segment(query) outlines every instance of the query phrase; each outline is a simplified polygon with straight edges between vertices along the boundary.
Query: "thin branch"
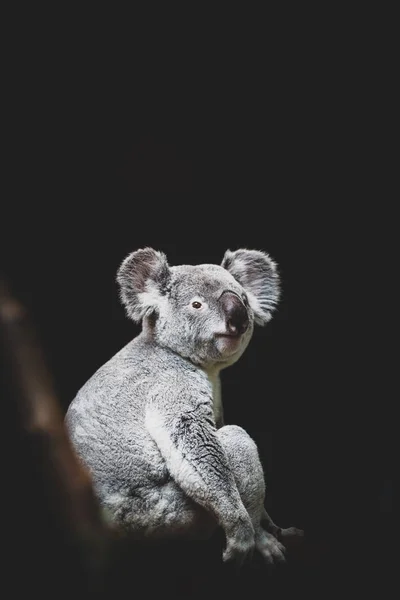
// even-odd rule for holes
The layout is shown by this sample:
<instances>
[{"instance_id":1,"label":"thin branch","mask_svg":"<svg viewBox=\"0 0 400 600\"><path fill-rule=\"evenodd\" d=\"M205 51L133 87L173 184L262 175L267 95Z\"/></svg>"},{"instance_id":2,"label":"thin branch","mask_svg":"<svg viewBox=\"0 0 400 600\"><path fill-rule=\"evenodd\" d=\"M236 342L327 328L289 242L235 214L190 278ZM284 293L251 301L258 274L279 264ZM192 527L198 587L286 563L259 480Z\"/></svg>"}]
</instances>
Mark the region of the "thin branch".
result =
<instances>
[{"instance_id":1,"label":"thin branch","mask_svg":"<svg viewBox=\"0 0 400 600\"><path fill-rule=\"evenodd\" d=\"M111 535L111 530L102 519L100 508L94 493L90 476L88 472L81 463L73 450L64 425L63 416L36 332L24 307L13 296L6 282L0 278L0 332L4 347L4 354L14 388L23 430L40 457L40 467L54 499L56 513L64 529L78 545L85 549L89 563L98 563L104 552Z\"/></svg>"}]
</instances>

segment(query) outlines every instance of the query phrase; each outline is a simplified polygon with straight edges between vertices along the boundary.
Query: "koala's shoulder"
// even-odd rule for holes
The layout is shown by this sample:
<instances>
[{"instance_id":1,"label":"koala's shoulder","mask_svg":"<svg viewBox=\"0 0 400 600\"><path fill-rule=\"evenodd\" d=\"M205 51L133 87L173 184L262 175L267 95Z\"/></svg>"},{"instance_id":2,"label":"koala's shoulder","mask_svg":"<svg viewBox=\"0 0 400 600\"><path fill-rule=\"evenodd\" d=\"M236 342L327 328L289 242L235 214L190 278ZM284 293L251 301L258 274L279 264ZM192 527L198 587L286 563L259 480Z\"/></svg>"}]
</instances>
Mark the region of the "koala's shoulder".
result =
<instances>
[{"instance_id":1,"label":"koala's shoulder","mask_svg":"<svg viewBox=\"0 0 400 600\"><path fill-rule=\"evenodd\" d=\"M121 392L125 389L131 389L139 385L144 390L155 386L167 389L175 389L179 387L184 389L201 390L208 393L211 388L208 378L203 371L168 348L144 340L142 336L138 336L123 348L101 367L97 371L87 382L84 387L87 391L89 387L92 393L96 389L100 394L109 393L113 389L119 388Z\"/></svg>"}]
</instances>

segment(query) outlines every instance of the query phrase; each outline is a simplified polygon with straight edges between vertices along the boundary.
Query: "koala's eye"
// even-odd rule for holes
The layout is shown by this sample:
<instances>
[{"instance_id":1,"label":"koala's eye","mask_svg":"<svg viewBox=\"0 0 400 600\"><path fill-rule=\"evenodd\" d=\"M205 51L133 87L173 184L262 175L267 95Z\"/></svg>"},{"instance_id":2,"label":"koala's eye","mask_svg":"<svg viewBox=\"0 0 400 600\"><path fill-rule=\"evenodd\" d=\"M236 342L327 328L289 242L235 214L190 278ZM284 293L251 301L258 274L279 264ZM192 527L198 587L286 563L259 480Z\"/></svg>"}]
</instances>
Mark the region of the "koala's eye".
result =
<instances>
[{"instance_id":1,"label":"koala's eye","mask_svg":"<svg viewBox=\"0 0 400 600\"><path fill-rule=\"evenodd\" d=\"M196 309L200 309L202 307L202 303L198 301L193 301L192 303L192 307Z\"/></svg>"}]
</instances>

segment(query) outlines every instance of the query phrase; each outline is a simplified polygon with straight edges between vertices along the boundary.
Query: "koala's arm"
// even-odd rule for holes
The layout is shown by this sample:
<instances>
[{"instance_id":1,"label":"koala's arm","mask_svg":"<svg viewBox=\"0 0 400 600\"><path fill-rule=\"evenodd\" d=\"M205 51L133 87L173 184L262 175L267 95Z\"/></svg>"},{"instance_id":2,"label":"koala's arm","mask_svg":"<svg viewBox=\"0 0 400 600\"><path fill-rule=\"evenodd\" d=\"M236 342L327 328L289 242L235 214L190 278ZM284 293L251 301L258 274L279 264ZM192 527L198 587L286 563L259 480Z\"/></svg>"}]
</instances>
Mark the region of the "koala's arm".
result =
<instances>
[{"instance_id":1,"label":"koala's arm","mask_svg":"<svg viewBox=\"0 0 400 600\"><path fill-rule=\"evenodd\" d=\"M249 515L242 502L226 456L217 436L211 407L205 403L195 403L192 398L187 398L181 393L168 401L168 393L163 389L163 395L152 399L146 410L146 426L150 435L157 445L165 461L171 476L187 496L213 514L216 520L225 532L227 543L224 555L224 560L234 559L243 560L244 556L254 548L254 531Z\"/></svg>"}]
</instances>

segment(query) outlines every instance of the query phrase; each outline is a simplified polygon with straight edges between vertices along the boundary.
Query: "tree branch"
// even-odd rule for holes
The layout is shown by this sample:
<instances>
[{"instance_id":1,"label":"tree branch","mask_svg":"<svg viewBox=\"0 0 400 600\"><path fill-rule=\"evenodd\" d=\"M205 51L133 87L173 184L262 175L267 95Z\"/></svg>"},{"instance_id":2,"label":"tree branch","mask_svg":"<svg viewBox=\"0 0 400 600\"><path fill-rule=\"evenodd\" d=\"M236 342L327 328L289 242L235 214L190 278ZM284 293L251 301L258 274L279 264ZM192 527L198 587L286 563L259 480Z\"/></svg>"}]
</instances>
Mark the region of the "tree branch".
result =
<instances>
[{"instance_id":1,"label":"tree branch","mask_svg":"<svg viewBox=\"0 0 400 600\"><path fill-rule=\"evenodd\" d=\"M0 331L8 374L12 376L12 382L23 431L34 450L38 455L40 468L50 493L58 521L73 544L80 548L82 558L88 568L98 571L104 564L113 531L102 518L100 507L94 494L90 476L73 450L65 428L62 414L35 330L24 307L12 295L7 283L0 277Z\"/></svg>"}]
</instances>

